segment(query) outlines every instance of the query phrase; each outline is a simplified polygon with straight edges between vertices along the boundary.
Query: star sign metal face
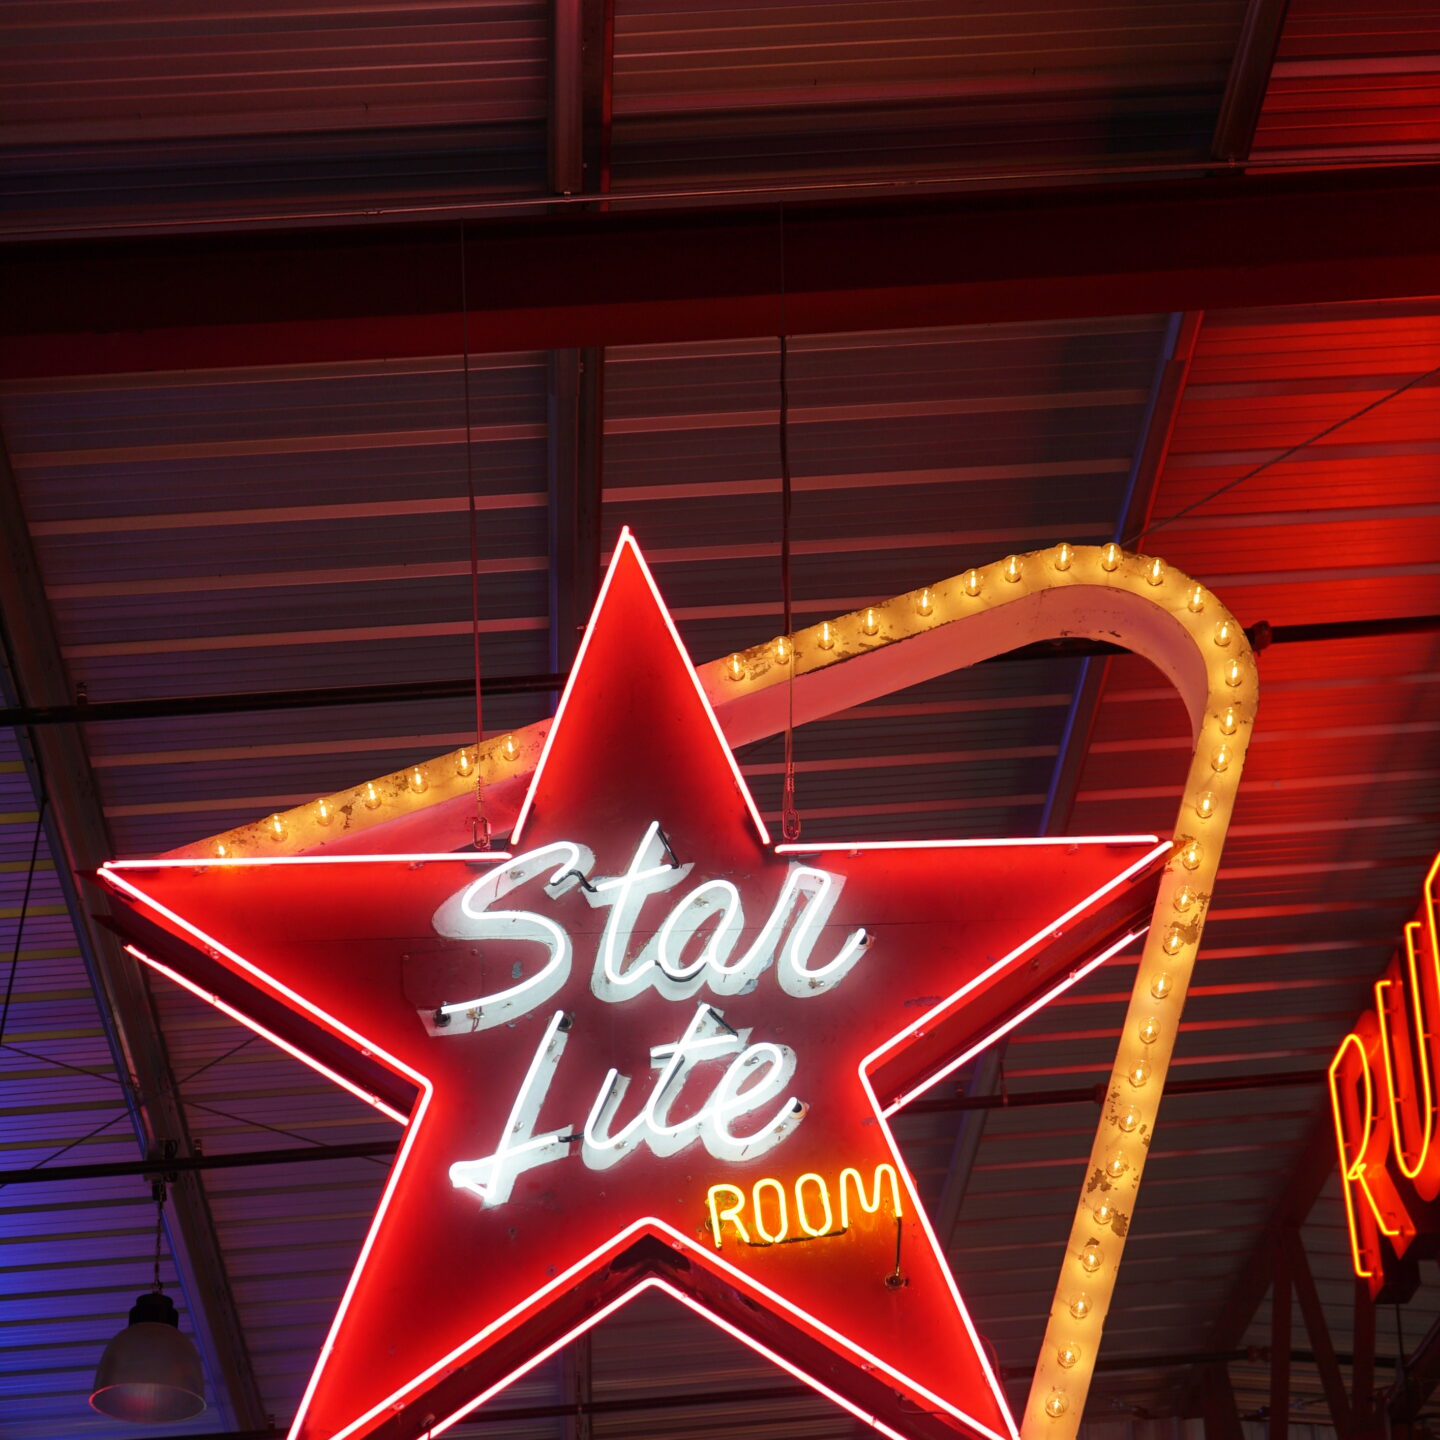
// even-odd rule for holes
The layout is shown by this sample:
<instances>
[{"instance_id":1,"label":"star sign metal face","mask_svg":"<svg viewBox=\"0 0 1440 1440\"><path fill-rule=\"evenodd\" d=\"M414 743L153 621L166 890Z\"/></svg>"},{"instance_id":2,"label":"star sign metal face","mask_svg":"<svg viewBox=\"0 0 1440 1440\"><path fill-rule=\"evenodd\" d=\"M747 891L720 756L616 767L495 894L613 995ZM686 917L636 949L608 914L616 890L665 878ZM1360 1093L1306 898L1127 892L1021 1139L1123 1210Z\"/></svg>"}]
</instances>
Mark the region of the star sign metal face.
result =
<instances>
[{"instance_id":1,"label":"star sign metal face","mask_svg":"<svg viewBox=\"0 0 1440 1440\"><path fill-rule=\"evenodd\" d=\"M104 867L132 953L253 1026L402 1124L404 1140L294 1422L292 1440L437 1436L636 1295L655 1289L706 1318L890 1437L1015 1436L1015 1425L891 1131L891 1116L1139 933L1168 847L1151 836L1001 841L773 845L637 547L623 534L505 855L309 856L266 862L129 861Z\"/></svg>"}]
</instances>

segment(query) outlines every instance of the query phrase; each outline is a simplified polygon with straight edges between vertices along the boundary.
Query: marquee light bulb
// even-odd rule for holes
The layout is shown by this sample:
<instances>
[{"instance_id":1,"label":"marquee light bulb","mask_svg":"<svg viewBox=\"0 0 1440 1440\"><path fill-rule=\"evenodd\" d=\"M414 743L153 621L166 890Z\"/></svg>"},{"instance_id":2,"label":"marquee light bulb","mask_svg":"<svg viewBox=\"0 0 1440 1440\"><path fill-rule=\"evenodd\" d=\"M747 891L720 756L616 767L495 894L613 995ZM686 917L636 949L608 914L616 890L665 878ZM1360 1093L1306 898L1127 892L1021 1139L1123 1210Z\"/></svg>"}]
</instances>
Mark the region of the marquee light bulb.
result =
<instances>
[{"instance_id":1,"label":"marquee light bulb","mask_svg":"<svg viewBox=\"0 0 1440 1440\"><path fill-rule=\"evenodd\" d=\"M863 633L869 636L875 635L879 628L879 618L875 607L867 607L864 613L862 624Z\"/></svg>"},{"instance_id":2,"label":"marquee light bulb","mask_svg":"<svg viewBox=\"0 0 1440 1440\"><path fill-rule=\"evenodd\" d=\"M1203 586L1197 584L1192 587L1187 598L1187 608L1194 614L1202 613L1205 605L1205 594Z\"/></svg>"},{"instance_id":3,"label":"marquee light bulb","mask_svg":"<svg viewBox=\"0 0 1440 1440\"><path fill-rule=\"evenodd\" d=\"M501 745L502 755L507 762L514 763L519 757L520 749L513 735L507 734L504 738Z\"/></svg>"},{"instance_id":4,"label":"marquee light bulb","mask_svg":"<svg viewBox=\"0 0 1440 1440\"><path fill-rule=\"evenodd\" d=\"M1203 820L1207 820L1213 817L1218 803L1218 796L1212 791L1204 791L1196 798L1195 811L1198 817Z\"/></svg>"},{"instance_id":5,"label":"marquee light bulb","mask_svg":"<svg viewBox=\"0 0 1440 1440\"><path fill-rule=\"evenodd\" d=\"M1158 557L1154 557L1146 567L1145 576L1148 583L1153 586L1157 586L1164 582L1166 571L1165 561Z\"/></svg>"},{"instance_id":6,"label":"marquee light bulb","mask_svg":"<svg viewBox=\"0 0 1440 1440\"><path fill-rule=\"evenodd\" d=\"M1192 837L1182 837L1181 848L1179 852L1179 857L1183 866L1189 870L1196 870L1202 862L1204 854L1202 845Z\"/></svg>"},{"instance_id":7,"label":"marquee light bulb","mask_svg":"<svg viewBox=\"0 0 1440 1440\"><path fill-rule=\"evenodd\" d=\"M1101 550L1101 566L1107 572L1113 572L1118 569L1123 553L1120 546L1113 541L1107 543Z\"/></svg>"},{"instance_id":8,"label":"marquee light bulb","mask_svg":"<svg viewBox=\"0 0 1440 1440\"><path fill-rule=\"evenodd\" d=\"M457 753L456 764L456 771L462 777L468 777L473 767L473 760L469 750L462 749Z\"/></svg>"},{"instance_id":9,"label":"marquee light bulb","mask_svg":"<svg viewBox=\"0 0 1440 1440\"><path fill-rule=\"evenodd\" d=\"M1128 1167L1128 1162L1122 1152L1116 1150L1105 1164L1105 1172L1113 1179L1117 1179L1124 1175Z\"/></svg>"},{"instance_id":10,"label":"marquee light bulb","mask_svg":"<svg viewBox=\"0 0 1440 1440\"><path fill-rule=\"evenodd\" d=\"M1244 668L1238 657L1234 657L1226 665L1223 672L1225 683L1232 688L1237 688L1244 682Z\"/></svg>"},{"instance_id":11,"label":"marquee light bulb","mask_svg":"<svg viewBox=\"0 0 1440 1440\"><path fill-rule=\"evenodd\" d=\"M773 652L776 662L780 664L788 664L791 657L791 644L787 637L781 636L774 641Z\"/></svg>"},{"instance_id":12,"label":"marquee light bulb","mask_svg":"<svg viewBox=\"0 0 1440 1440\"><path fill-rule=\"evenodd\" d=\"M1236 628L1232 620L1228 618L1216 624L1214 632L1214 643L1220 647L1228 647L1233 640Z\"/></svg>"},{"instance_id":13,"label":"marquee light bulb","mask_svg":"<svg viewBox=\"0 0 1440 1440\"><path fill-rule=\"evenodd\" d=\"M277 842L283 841L287 834L287 828L283 819L279 813L270 815L268 823L272 839Z\"/></svg>"},{"instance_id":14,"label":"marquee light bulb","mask_svg":"<svg viewBox=\"0 0 1440 1440\"><path fill-rule=\"evenodd\" d=\"M1211 763L1212 769L1217 773L1223 773L1229 768L1231 753L1227 746L1221 745L1214 753Z\"/></svg>"},{"instance_id":15,"label":"marquee light bulb","mask_svg":"<svg viewBox=\"0 0 1440 1440\"><path fill-rule=\"evenodd\" d=\"M333 818L333 812L326 799L322 798L316 802L315 813L315 820L322 825L329 825Z\"/></svg>"},{"instance_id":16,"label":"marquee light bulb","mask_svg":"<svg viewBox=\"0 0 1440 1440\"><path fill-rule=\"evenodd\" d=\"M1168 973L1162 972L1155 977L1150 986L1152 996L1157 999L1166 999L1174 988L1174 983L1172 978Z\"/></svg>"},{"instance_id":17,"label":"marquee light bulb","mask_svg":"<svg viewBox=\"0 0 1440 1440\"><path fill-rule=\"evenodd\" d=\"M1096 1222L1102 1226L1109 1225L1113 1219L1115 1213L1114 1208L1108 1200L1102 1200L1094 1208L1093 1215Z\"/></svg>"},{"instance_id":18,"label":"marquee light bulb","mask_svg":"<svg viewBox=\"0 0 1440 1440\"><path fill-rule=\"evenodd\" d=\"M1103 1252L1097 1240L1090 1240L1081 1250L1079 1256L1081 1265L1087 1272L1092 1273L1098 1270L1103 1262Z\"/></svg>"},{"instance_id":19,"label":"marquee light bulb","mask_svg":"<svg viewBox=\"0 0 1440 1440\"><path fill-rule=\"evenodd\" d=\"M1011 554L1005 561L1002 573L1007 581L1011 583L1017 583L1021 578L1023 571L1023 562L1017 554Z\"/></svg>"},{"instance_id":20,"label":"marquee light bulb","mask_svg":"<svg viewBox=\"0 0 1440 1440\"><path fill-rule=\"evenodd\" d=\"M728 658L726 665L727 674L732 681L741 681L745 676L745 664L739 653L732 653Z\"/></svg>"},{"instance_id":21,"label":"marquee light bulb","mask_svg":"<svg viewBox=\"0 0 1440 1440\"><path fill-rule=\"evenodd\" d=\"M1074 554L1073 547L1067 542L1062 542L1057 548L1053 564L1055 569L1062 572L1067 571L1071 566Z\"/></svg>"},{"instance_id":22,"label":"marquee light bulb","mask_svg":"<svg viewBox=\"0 0 1440 1440\"><path fill-rule=\"evenodd\" d=\"M227 858L229 854L228 848L223 841L217 841L215 845L215 857L222 859Z\"/></svg>"},{"instance_id":23,"label":"marquee light bulb","mask_svg":"<svg viewBox=\"0 0 1440 1440\"><path fill-rule=\"evenodd\" d=\"M1143 1044L1149 1045L1154 1043L1160 1036L1160 1025L1154 1017L1150 1017L1142 1021L1137 1031L1138 1037Z\"/></svg>"},{"instance_id":24,"label":"marquee light bulb","mask_svg":"<svg viewBox=\"0 0 1440 1440\"><path fill-rule=\"evenodd\" d=\"M1124 1133L1131 1133L1139 1126L1142 1117L1140 1112L1135 1106L1129 1106L1117 1116L1117 1127Z\"/></svg>"},{"instance_id":25,"label":"marquee light bulb","mask_svg":"<svg viewBox=\"0 0 1440 1440\"><path fill-rule=\"evenodd\" d=\"M420 767L416 766L409 772L408 779L409 788L415 793L422 793L427 789L428 783L424 774Z\"/></svg>"},{"instance_id":26,"label":"marquee light bulb","mask_svg":"<svg viewBox=\"0 0 1440 1440\"><path fill-rule=\"evenodd\" d=\"M1063 1368L1070 1369L1080 1360L1080 1348L1072 1343L1066 1343L1057 1350L1057 1361Z\"/></svg>"},{"instance_id":27,"label":"marquee light bulb","mask_svg":"<svg viewBox=\"0 0 1440 1440\"><path fill-rule=\"evenodd\" d=\"M966 572L964 580L964 588L968 596L976 597L980 594L983 584L983 577L977 569L973 568Z\"/></svg>"},{"instance_id":28,"label":"marquee light bulb","mask_svg":"<svg viewBox=\"0 0 1440 1440\"><path fill-rule=\"evenodd\" d=\"M1092 1303L1086 1293L1080 1292L1073 1297L1068 1307L1073 1317L1082 1320L1090 1314L1092 1307Z\"/></svg>"},{"instance_id":29,"label":"marquee light bulb","mask_svg":"<svg viewBox=\"0 0 1440 1440\"><path fill-rule=\"evenodd\" d=\"M1132 1088L1143 1088L1150 1078L1151 1070L1150 1064L1142 1059L1128 1067L1126 1077Z\"/></svg>"},{"instance_id":30,"label":"marquee light bulb","mask_svg":"<svg viewBox=\"0 0 1440 1440\"><path fill-rule=\"evenodd\" d=\"M1221 733L1228 736L1234 734L1239 721L1239 712L1236 706L1228 705L1222 713L1219 722Z\"/></svg>"},{"instance_id":31,"label":"marquee light bulb","mask_svg":"<svg viewBox=\"0 0 1440 1440\"><path fill-rule=\"evenodd\" d=\"M364 791L364 802L367 808L372 809L378 808L381 799L380 795L373 782L367 782Z\"/></svg>"},{"instance_id":32,"label":"marquee light bulb","mask_svg":"<svg viewBox=\"0 0 1440 1440\"><path fill-rule=\"evenodd\" d=\"M1057 1419L1063 1416L1068 1410L1068 1401L1065 1395L1059 1391L1053 1391L1044 1402L1044 1408L1046 1415L1053 1419Z\"/></svg>"},{"instance_id":33,"label":"marquee light bulb","mask_svg":"<svg viewBox=\"0 0 1440 1440\"><path fill-rule=\"evenodd\" d=\"M1186 937L1184 928L1177 924L1169 927L1163 939L1162 946L1166 953L1173 956L1179 953L1186 943Z\"/></svg>"},{"instance_id":34,"label":"marquee light bulb","mask_svg":"<svg viewBox=\"0 0 1440 1440\"><path fill-rule=\"evenodd\" d=\"M817 640L818 647L825 650L833 649L835 641L834 630L830 621L826 620L821 623Z\"/></svg>"},{"instance_id":35,"label":"marquee light bulb","mask_svg":"<svg viewBox=\"0 0 1440 1440\"><path fill-rule=\"evenodd\" d=\"M1183 885L1176 893L1172 901L1173 907L1179 913L1186 913L1192 908L1197 898L1196 893L1189 885Z\"/></svg>"},{"instance_id":36,"label":"marquee light bulb","mask_svg":"<svg viewBox=\"0 0 1440 1440\"><path fill-rule=\"evenodd\" d=\"M915 609L917 614L923 617L927 617L933 613L933 596L929 587L923 587L915 599Z\"/></svg>"}]
</instances>

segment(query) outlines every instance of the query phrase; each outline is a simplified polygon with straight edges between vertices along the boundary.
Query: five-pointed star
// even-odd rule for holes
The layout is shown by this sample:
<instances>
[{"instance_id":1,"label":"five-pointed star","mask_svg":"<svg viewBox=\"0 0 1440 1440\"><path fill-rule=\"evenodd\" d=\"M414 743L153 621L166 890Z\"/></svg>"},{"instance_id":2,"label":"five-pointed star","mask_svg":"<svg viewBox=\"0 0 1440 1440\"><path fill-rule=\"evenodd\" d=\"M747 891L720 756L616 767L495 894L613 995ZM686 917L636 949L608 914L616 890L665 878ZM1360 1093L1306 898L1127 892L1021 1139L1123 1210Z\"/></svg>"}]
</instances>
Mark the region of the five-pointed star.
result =
<instances>
[{"instance_id":1,"label":"five-pointed star","mask_svg":"<svg viewBox=\"0 0 1440 1440\"><path fill-rule=\"evenodd\" d=\"M305 857L270 863L124 862L101 872L122 902L135 951L284 1043L406 1125L402 1146L292 1429L294 1440L436 1435L636 1294L654 1288L689 1306L891 1436L1015 1436L1015 1427L890 1130L888 1116L1128 940L1167 847L1148 835L1060 841L772 845L637 547L624 534L505 856Z\"/></svg>"}]
</instances>

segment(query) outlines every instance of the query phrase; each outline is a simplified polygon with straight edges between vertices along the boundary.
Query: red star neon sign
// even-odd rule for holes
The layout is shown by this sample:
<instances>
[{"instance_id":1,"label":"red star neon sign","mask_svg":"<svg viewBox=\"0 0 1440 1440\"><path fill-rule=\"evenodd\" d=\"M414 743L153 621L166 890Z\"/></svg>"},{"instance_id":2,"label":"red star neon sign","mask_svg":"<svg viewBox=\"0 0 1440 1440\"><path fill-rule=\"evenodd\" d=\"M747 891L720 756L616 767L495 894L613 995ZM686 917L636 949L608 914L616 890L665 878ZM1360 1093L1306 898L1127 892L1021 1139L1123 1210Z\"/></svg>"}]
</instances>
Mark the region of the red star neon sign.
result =
<instances>
[{"instance_id":1,"label":"red star neon sign","mask_svg":"<svg viewBox=\"0 0 1440 1440\"><path fill-rule=\"evenodd\" d=\"M135 954L366 1099L406 1128L380 1204L294 1422L292 1440L438 1435L628 1301L653 1288L695 1311L890 1437L1016 1436L1015 1426L888 1126L891 1115L1135 937L1168 847L1151 835L1042 840L773 845L634 541L623 534L505 855L303 856L269 861L131 861L104 867Z\"/></svg>"}]
</instances>

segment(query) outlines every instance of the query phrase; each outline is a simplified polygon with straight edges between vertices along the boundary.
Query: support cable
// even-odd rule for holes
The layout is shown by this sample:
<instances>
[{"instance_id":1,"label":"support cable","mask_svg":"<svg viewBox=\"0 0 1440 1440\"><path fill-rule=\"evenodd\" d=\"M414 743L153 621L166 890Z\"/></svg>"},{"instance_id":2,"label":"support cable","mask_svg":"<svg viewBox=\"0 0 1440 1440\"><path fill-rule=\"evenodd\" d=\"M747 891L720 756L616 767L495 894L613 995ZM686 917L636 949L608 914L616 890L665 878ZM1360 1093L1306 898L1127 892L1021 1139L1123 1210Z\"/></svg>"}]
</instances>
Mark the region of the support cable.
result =
<instances>
[{"instance_id":1,"label":"support cable","mask_svg":"<svg viewBox=\"0 0 1440 1440\"><path fill-rule=\"evenodd\" d=\"M467 256L465 237L465 220L460 219L460 242L459 247L463 364L464 450L467 497L467 522L470 580L476 747L475 782L476 810L472 833L476 850L489 850L491 843L491 825L484 813L484 784L480 753L483 737L482 679L480 629L478 516L473 463Z\"/></svg>"},{"instance_id":2,"label":"support cable","mask_svg":"<svg viewBox=\"0 0 1440 1440\"><path fill-rule=\"evenodd\" d=\"M778 341L779 375L779 415L778 432L781 481L781 571L783 618L783 634L789 657L782 793L782 835L787 842L797 841L801 832L801 821L795 806L794 701L795 674L798 664L793 639L792 549L791 536L793 493L789 446L788 335L784 208L779 208L780 319Z\"/></svg>"}]
</instances>

